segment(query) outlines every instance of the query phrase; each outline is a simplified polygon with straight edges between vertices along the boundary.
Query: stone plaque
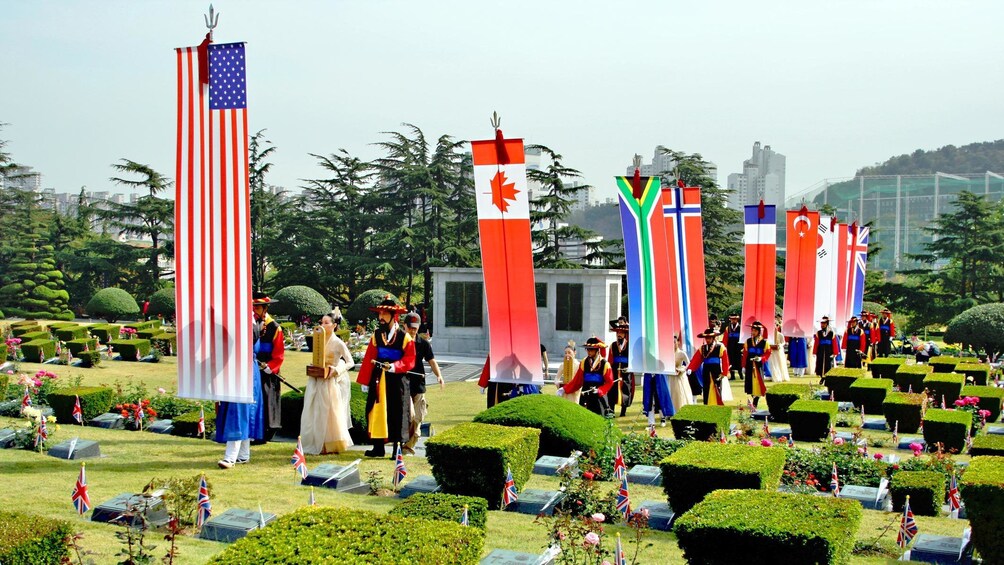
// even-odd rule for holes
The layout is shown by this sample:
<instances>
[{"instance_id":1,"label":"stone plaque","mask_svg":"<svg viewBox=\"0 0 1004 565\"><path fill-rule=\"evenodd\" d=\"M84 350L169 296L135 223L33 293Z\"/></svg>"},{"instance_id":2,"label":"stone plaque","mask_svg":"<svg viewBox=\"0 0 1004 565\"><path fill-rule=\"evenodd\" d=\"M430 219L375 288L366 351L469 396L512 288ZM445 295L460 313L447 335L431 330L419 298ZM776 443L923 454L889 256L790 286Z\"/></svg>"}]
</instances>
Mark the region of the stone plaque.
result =
<instances>
[{"instance_id":1,"label":"stone plaque","mask_svg":"<svg viewBox=\"0 0 1004 565\"><path fill-rule=\"evenodd\" d=\"M398 497L407 498L414 494L421 493L436 493L441 492L441 488L432 476L428 475L421 475L409 481L401 487Z\"/></svg>"},{"instance_id":2,"label":"stone plaque","mask_svg":"<svg viewBox=\"0 0 1004 565\"><path fill-rule=\"evenodd\" d=\"M889 501L888 496L879 497L879 489L876 487L870 487L851 485L841 485L839 498L852 499L858 501L864 509L879 510L885 510Z\"/></svg>"},{"instance_id":3,"label":"stone plaque","mask_svg":"<svg viewBox=\"0 0 1004 565\"><path fill-rule=\"evenodd\" d=\"M174 428L172 420L168 419L158 419L145 426L145 430L153 433L164 434L171 434Z\"/></svg>"},{"instance_id":4,"label":"stone plaque","mask_svg":"<svg viewBox=\"0 0 1004 565\"><path fill-rule=\"evenodd\" d=\"M518 493L517 501L506 507L505 510L524 514L535 515L544 514L549 516L552 515L556 507L565 496L563 492L557 491L551 491L536 489L529 489Z\"/></svg>"},{"instance_id":5,"label":"stone plaque","mask_svg":"<svg viewBox=\"0 0 1004 565\"><path fill-rule=\"evenodd\" d=\"M199 538L209 540L230 543L246 536L248 532L262 527L262 522L266 525L275 520L276 515L271 513L262 513L256 510L246 510L230 508L218 516L213 516L204 524Z\"/></svg>"},{"instance_id":6,"label":"stone plaque","mask_svg":"<svg viewBox=\"0 0 1004 565\"><path fill-rule=\"evenodd\" d=\"M8 449L14 447L15 437L15 431L11 429L8 429L0 429L0 449Z\"/></svg>"},{"instance_id":7,"label":"stone plaque","mask_svg":"<svg viewBox=\"0 0 1004 565\"><path fill-rule=\"evenodd\" d=\"M552 565L557 562L555 560L555 555L548 554L540 555L517 552L509 550L495 549L490 552L487 556L480 561L480 565Z\"/></svg>"},{"instance_id":8,"label":"stone plaque","mask_svg":"<svg viewBox=\"0 0 1004 565\"><path fill-rule=\"evenodd\" d=\"M369 485L361 482L359 473L358 464L342 466L331 463L325 463L308 472L307 477L300 482L304 485L330 488L341 492L364 493L369 493Z\"/></svg>"},{"instance_id":9,"label":"stone plaque","mask_svg":"<svg viewBox=\"0 0 1004 565\"><path fill-rule=\"evenodd\" d=\"M48 455L61 459L75 460L80 459L99 457L101 456L99 445L96 441L77 439L72 439L59 443L48 450Z\"/></svg>"},{"instance_id":10,"label":"stone plaque","mask_svg":"<svg viewBox=\"0 0 1004 565\"><path fill-rule=\"evenodd\" d=\"M850 443L854 441L854 434L851 432L841 431L836 433L835 438L842 438L845 442Z\"/></svg>"},{"instance_id":11,"label":"stone plaque","mask_svg":"<svg viewBox=\"0 0 1004 565\"><path fill-rule=\"evenodd\" d=\"M838 401L838 411L843 412L854 411L855 409L853 402Z\"/></svg>"},{"instance_id":12,"label":"stone plaque","mask_svg":"<svg viewBox=\"0 0 1004 565\"><path fill-rule=\"evenodd\" d=\"M762 421L768 420L770 415L769 410L761 409L755 410L752 414L752 419Z\"/></svg>"},{"instance_id":13,"label":"stone plaque","mask_svg":"<svg viewBox=\"0 0 1004 565\"><path fill-rule=\"evenodd\" d=\"M87 422L88 425L94 426L107 429L124 429L125 425L125 420L120 414L108 412L100 415Z\"/></svg>"},{"instance_id":14,"label":"stone plaque","mask_svg":"<svg viewBox=\"0 0 1004 565\"><path fill-rule=\"evenodd\" d=\"M824 400L830 400L830 394L828 390L822 389L817 389L814 393L815 399Z\"/></svg>"},{"instance_id":15,"label":"stone plaque","mask_svg":"<svg viewBox=\"0 0 1004 565\"><path fill-rule=\"evenodd\" d=\"M562 468L570 465L573 470L576 468L577 464L575 459L571 457L543 456L534 463L533 473L542 475L553 476L557 475Z\"/></svg>"},{"instance_id":16,"label":"stone plaque","mask_svg":"<svg viewBox=\"0 0 1004 565\"><path fill-rule=\"evenodd\" d=\"M420 426L420 437L432 437L434 434L434 429L431 423L427 422L423 422Z\"/></svg>"},{"instance_id":17,"label":"stone plaque","mask_svg":"<svg viewBox=\"0 0 1004 565\"><path fill-rule=\"evenodd\" d=\"M784 426L770 426L770 434L772 438L779 438L783 437L792 438L792 431L790 427Z\"/></svg>"},{"instance_id":18,"label":"stone plaque","mask_svg":"<svg viewBox=\"0 0 1004 565\"><path fill-rule=\"evenodd\" d=\"M987 433L989 434L1004 435L1004 425L1000 424L987 424L985 428Z\"/></svg>"},{"instance_id":19,"label":"stone plaque","mask_svg":"<svg viewBox=\"0 0 1004 565\"><path fill-rule=\"evenodd\" d=\"M142 511L146 518L148 526L158 527L167 523L169 518L165 504L159 496L146 497L141 494L135 494L123 493L110 500L98 505L92 512L91 521L100 522L118 522L126 511L130 510L137 511ZM139 516L134 516L130 523L135 527L139 527L141 523Z\"/></svg>"},{"instance_id":20,"label":"stone plaque","mask_svg":"<svg viewBox=\"0 0 1004 565\"><path fill-rule=\"evenodd\" d=\"M659 467L642 465L637 465L628 469L628 482L649 485L661 485L661 471Z\"/></svg>"},{"instance_id":21,"label":"stone plaque","mask_svg":"<svg viewBox=\"0 0 1004 565\"><path fill-rule=\"evenodd\" d=\"M650 529L654 529L662 531L670 531L674 517L674 513L665 501L645 501L633 512L638 512L644 509L649 511L648 525Z\"/></svg>"},{"instance_id":22,"label":"stone plaque","mask_svg":"<svg viewBox=\"0 0 1004 565\"><path fill-rule=\"evenodd\" d=\"M963 552L963 539L959 537L942 536L920 533L915 539L911 550L910 561L942 564L971 563L971 555L960 556Z\"/></svg>"},{"instance_id":23,"label":"stone plaque","mask_svg":"<svg viewBox=\"0 0 1004 565\"><path fill-rule=\"evenodd\" d=\"M865 417L862 428L863 427L864 429L885 431L887 429L886 422L885 418L871 418Z\"/></svg>"}]
</instances>

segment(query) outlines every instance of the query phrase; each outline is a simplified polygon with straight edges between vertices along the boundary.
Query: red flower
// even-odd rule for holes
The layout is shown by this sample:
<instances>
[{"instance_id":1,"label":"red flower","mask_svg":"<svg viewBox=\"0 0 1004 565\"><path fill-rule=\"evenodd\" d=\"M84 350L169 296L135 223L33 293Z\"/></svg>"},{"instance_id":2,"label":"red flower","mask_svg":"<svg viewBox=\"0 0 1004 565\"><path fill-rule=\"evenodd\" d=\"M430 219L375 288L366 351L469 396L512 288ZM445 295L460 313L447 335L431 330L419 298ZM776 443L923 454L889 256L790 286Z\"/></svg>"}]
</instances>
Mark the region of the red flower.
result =
<instances>
[{"instance_id":1,"label":"red flower","mask_svg":"<svg viewBox=\"0 0 1004 565\"><path fill-rule=\"evenodd\" d=\"M582 474L583 478L587 480L593 480L595 475L591 472L587 471Z\"/></svg>"}]
</instances>

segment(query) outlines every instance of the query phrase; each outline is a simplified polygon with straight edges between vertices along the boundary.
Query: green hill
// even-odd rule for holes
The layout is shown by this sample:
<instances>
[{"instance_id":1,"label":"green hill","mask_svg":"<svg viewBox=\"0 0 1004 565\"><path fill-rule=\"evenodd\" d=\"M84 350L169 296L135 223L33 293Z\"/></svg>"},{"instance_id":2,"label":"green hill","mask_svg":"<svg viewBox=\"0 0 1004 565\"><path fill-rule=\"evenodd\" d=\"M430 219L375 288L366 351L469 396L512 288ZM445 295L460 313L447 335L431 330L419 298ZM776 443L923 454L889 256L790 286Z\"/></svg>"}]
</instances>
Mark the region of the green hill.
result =
<instances>
[{"instance_id":1,"label":"green hill","mask_svg":"<svg viewBox=\"0 0 1004 565\"><path fill-rule=\"evenodd\" d=\"M860 169L855 175L885 175L932 174L936 172L955 173L982 173L986 171L1004 171L1004 139L990 142L978 142L959 147L948 145L935 150L927 151L918 149L912 153L893 157L882 163Z\"/></svg>"}]
</instances>

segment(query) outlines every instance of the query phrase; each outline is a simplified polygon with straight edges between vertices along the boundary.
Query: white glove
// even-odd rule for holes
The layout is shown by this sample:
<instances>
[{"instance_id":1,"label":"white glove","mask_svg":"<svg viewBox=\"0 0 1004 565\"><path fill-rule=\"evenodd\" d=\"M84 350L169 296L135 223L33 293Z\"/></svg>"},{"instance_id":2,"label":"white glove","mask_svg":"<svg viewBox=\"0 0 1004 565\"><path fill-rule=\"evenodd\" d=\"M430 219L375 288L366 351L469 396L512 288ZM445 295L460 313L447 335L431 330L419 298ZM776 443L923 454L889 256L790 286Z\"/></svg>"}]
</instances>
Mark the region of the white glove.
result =
<instances>
[{"instance_id":1,"label":"white glove","mask_svg":"<svg viewBox=\"0 0 1004 565\"><path fill-rule=\"evenodd\" d=\"M368 393L369 387L366 385L361 385L361 389L363 393Z\"/></svg>"},{"instance_id":2,"label":"white glove","mask_svg":"<svg viewBox=\"0 0 1004 565\"><path fill-rule=\"evenodd\" d=\"M273 372L271 368L266 364L264 364L261 370L266 374L270 374L269 375L273 374Z\"/></svg>"},{"instance_id":3,"label":"white glove","mask_svg":"<svg viewBox=\"0 0 1004 565\"><path fill-rule=\"evenodd\" d=\"M692 370L688 369L687 369L686 373L688 376L692 374Z\"/></svg>"},{"instance_id":4,"label":"white glove","mask_svg":"<svg viewBox=\"0 0 1004 565\"><path fill-rule=\"evenodd\" d=\"M562 387L558 387L557 392L556 391L557 396L561 397L565 396L565 392L563 388Z\"/></svg>"},{"instance_id":5,"label":"white glove","mask_svg":"<svg viewBox=\"0 0 1004 565\"><path fill-rule=\"evenodd\" d=\"M481 395L486 394L486 387L480 387L480 393L483 394Z\"/></svg>"}]
</instances>

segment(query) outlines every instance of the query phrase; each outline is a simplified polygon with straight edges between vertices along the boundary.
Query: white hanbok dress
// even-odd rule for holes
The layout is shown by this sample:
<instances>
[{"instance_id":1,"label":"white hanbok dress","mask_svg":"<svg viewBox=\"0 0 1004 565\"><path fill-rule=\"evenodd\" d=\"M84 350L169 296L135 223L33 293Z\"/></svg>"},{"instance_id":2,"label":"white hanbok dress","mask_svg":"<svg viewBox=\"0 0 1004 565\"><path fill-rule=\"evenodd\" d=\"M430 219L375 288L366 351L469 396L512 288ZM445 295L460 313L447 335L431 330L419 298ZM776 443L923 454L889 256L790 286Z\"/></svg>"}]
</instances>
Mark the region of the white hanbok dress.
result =
<instances>
[{"instance_id":1,"label":"white hanbok dress","mask_svg":"<svg viewBox=\"0 0 1004 565\"><path fill-rule=\"evenodd\" d=\"M351 422L349 402L351 392L348 372L354 364L350 351L342 340L332 333L325 342L324 361L329 374L327 378L308 377L301 420L301 440L305 454L313 455L344 452L353 444L349 432Z\"/></svg>"},{"instance_id":2,"label":"white hanbok dress","mask_svg":"<svg viewBox=\"0 0 1004 565\"><path fill-rule=\"evenodd\" d=\"M788 369L787 359L784 350L784 336L776 325L771 346L772 351L768 359L768 363L772 382L782 382L790 380Z\"/></svg>"},{"instance_id":3,"label":"white hanbok dress","mask_svg":"<svg viewBox=\"0 0 1004 565\"><path fill-rule=\"evenodd\" d=\"M672 375L667 375L669 391L675 408L677 411L683 406L694 403L689 381L686 373L689 362L689 358L682 349L677 349L676 354L675 362L677 373Z\"/></svg>"}]
</instances>

